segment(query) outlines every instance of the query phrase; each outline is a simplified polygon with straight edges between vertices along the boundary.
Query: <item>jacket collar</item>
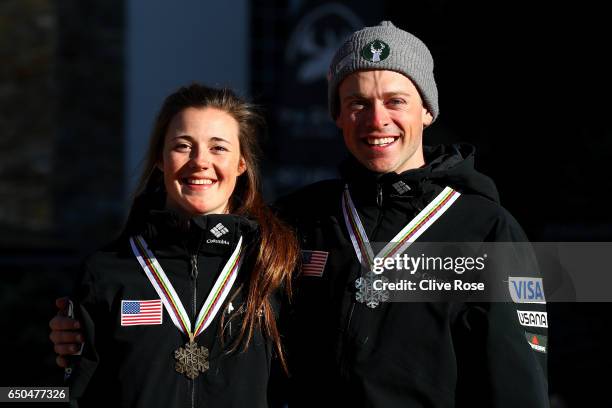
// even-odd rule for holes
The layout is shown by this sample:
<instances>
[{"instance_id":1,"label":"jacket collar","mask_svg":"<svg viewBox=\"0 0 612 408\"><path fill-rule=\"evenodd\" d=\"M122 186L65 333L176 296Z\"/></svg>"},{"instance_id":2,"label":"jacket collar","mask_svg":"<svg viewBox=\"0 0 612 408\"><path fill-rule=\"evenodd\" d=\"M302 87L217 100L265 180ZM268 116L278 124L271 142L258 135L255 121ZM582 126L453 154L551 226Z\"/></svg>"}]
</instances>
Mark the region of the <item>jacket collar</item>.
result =
<instances>
[{"instance_id":1,"label":"jacket collar","mask_svg":"<svg viewBox=\"0 0 612 408\"><path fill-rule=\"evenodd\" d=\"M430 201L444 186L449 186L461 192L477 194L499 203L499 197L495 185L491 179L475 170L474 165L475 148L471 145L462 143L453 145L424 146L423 150L426 164L420 168L407 170L399 174L395 173L376 173L367 169L351 156L340 165L340 172L344 180L348 183L353 199L363 205L374 204L380 206L380 201L388 203L411 201L418 208Z\"/></svg>"},{"instance_id":2,"label":"jacket collar","mask_svg":"<svg viewBox=\"0 0 612 408\"><path fill-rule=\"evenodd\" d=\"M420 168L408 170L399 174L394 172L388 173L377 173L369 170L360 163L351 155L340 167L340 173L349 186L352 198L362 204L375 204L380 206L383 202L389 203L388 197L394 200L411 200L422 197L424 194L433 189L431 183L428 179L432 172L432 167L429 163Z\"/></svg>"},{"instance_id":3,"label":"jacket collar","mask_svg":"<svg viewBox=\"0 0 612 408\"><path fill-rule=\"evenodd\" d=\"M233 251L241 235L244 245L256 239L258 226L256 222L248 218L231 214L215 214L201 215L189 218L178 213L164 208L165 199L159 197L160 193L143 195L136 199L127 224L126 231L128 235L141 234L153 249L163 250L168 255L177 251L195 253L225 255Z\"/></svg>"}]
</instances>

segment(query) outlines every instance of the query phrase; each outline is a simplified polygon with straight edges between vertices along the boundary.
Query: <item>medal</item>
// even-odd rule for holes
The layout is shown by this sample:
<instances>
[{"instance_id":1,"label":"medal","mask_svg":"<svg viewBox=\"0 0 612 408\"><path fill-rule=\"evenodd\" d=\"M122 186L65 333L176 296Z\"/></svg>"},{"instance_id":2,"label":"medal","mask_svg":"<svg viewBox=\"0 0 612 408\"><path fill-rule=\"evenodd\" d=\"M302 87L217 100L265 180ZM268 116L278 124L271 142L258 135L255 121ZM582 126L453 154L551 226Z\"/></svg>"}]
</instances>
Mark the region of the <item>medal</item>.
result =
<instances>
[{"instance_id":1,"label":"medal","mask_svg":"<svg viewBox=\"0 0 612 408\"><path fill-rule=\"evenodd\" d=\"M189 378L194 379L198 376L200 372L204 372L209 369L209 361L208 363L209 352L207 348L199 345L191 339L184 347L179 347L174 353L176 364L175 368L177 372L183 374Z\"/></svg>"},{"instance_id":2,"label":"medal","mask_svg":"<svg viewBox=\"0 0 612 408\"><path fill-rule=\"evenodd\" d=\"M382 302L388 301L389 297L388 291L384 290L374 290L373 286L374 280L379 280L383 283L388 283L389 279L383 276L377 275L370 271L368 271L365 275L359 278L355 282L355 286L357 290L355 297L357 302L361 303L365 303L368 307L373 308L377 307Z\"/></svg>"},{"instance_id":3,"label":"medal","mask_svg":"<svg viewBox=\"0 0 612 408\"><path fill-rule=\"evenodd\" d=\"M371 308L377 307L380 303L389 300L389 292L382 290L374 290L373 283L376 279L385 282L385 277L373 273L374 263L374 258L390 258L402 253L421 235L445 212L451 207L461 194L449 187L445 188L421 211L384 247L375 255L362 223L350 195L348 185L345 185L341 203L344 217L354 250L360 263L366 265L369 269L365 274L356 280L355 285L357 289L355 296L357 302L364 303Z\"/></svg>"},{"instance_id":4,"label":"medal","mask_svg":"<svg viewBox=\"0 0 612 408\"><path fill-rule=\"evenodd\" d=\"M207 348L200 346L195 342L195 338L207 328L219 311L224 301L227 297L236 279L241 260L242 238L241 236L236 247L223 268L196 319L195 328L191 331L191 323L187 313L171 283L142 236L130 237L131 247L137 259L151 283L160 297L175 326L183 333L188 336L189 340L183 347L179 347L174 353L176 363L175 368L177 372L183 374L189 378L194 379L209 368L209 352Z\"/></svg>"}]
</instances>

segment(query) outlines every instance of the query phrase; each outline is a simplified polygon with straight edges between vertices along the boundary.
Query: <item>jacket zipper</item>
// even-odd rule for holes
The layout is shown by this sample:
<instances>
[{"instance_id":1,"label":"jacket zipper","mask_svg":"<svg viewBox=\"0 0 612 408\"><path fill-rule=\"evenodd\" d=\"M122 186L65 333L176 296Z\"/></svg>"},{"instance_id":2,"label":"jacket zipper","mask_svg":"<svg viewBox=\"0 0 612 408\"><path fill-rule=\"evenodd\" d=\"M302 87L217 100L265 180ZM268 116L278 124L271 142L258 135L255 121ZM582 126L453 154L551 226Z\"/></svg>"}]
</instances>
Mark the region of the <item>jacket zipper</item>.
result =
<instances>
[{"instance_id":1,"label":"jacket zipper","mask_svg":"<svg viewBox=\"0 0 612 408\"><path fill-rule=\"evenodd\" d=\"M193 313L194 319L197 312L196 308L197 306L196 301L197 303L197 297L196 299L197 293L196 294L197 290L196 282L198 274L198 259L197 254L193 254L192 256L191 254L191 274L193 290Z\"/></svg>"},{"instance_id":2,"label":"jacket zipper","mask_svg":"<svg viewBox=\"0 0 612 408\"><path fill-rule=\"evenodd\" d=\"M193 292L193 321L195 322L197 310L196 311L197 303L196 305L197 299L197 282L196 284L198 273L198 261L197 248L196 253L191 255L191 277ZM195 379L191 379L191 407L195 408Z\"/></svg>"},{"instance_id":3,"label":"jacket zipper","mask_svg":"<svg viewBox=\"0 0 612 408\"><path fill-rule=\"evenodd\" d=\"M383 188L381 184L377 184L376 203L379 208L379 212L376 223L372 232L372 236L376 236L376 234L382 222L384 212L382 207L383 203ZM349 329L350 327L356 303L352 298L351 301L351 305L348 316L344 334L344 341L345 345L348 340ZM342 375L346 377L347 371L347 358L346 345L342 351L342 361L341 365L342 369Z\"/></svg>"},{"instance_id":4,"label":"jacket zipper","mask_svg":"<svg viewBox=\"0 0 612 408\"><path fill-rule=\"evenodd\" d=\"M351 298L351 304L348 317L346 326L345 327L345 331L343 335L344 339L344 345L341 354L341 376L346 378L348 373L348 368L347 370L348 365L347 358L348 360L346 346L348 342L348 337L349 329L355 307L355 300Z\"/></svg>"},{"instance_id":5,"label":"jacket zipper","mask_svg":"<svg viewBox=\"0 0 612 408\"><path fill-rule=\"evenodd\" d=\"M198 245L195 249L194 253L192 253L190 258L191 268L191 277L193 292L193 315L192 320L194 324L197 317L197 287L198 265L198 257L199 249L202 243L203 239L203 234L201 234ZM191 386L191 407L195 408L195 379L191 379Z\"/></svg>"},{"instance_id":6,"label":"jacket zipper","mask_svg":"<svg viewBox=\"0 0 612 408\"><path fill-rule=\"evenodd\" d=\"M384 211L383 206L383 188L381 184L377 184L377 195L376 200L379 212L376 223L372 231L372 236L370 240L374 238L375 237L382 222L383 218Z\"/></svg>"}]
</instances>

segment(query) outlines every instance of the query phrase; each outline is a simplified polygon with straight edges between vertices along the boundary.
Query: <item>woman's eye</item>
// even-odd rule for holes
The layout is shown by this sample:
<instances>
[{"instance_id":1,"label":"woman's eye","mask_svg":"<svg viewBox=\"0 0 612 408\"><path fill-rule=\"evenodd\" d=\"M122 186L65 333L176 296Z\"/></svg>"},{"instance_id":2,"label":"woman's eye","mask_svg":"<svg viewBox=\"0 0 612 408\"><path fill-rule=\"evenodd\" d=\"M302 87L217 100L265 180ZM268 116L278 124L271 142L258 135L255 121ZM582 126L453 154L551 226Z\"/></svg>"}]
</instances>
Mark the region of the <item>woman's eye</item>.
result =
<instances>
[{"instance_id":1,"label":"woman's eye","mask_svg":"<svg viewBox=\"0 0 612 408\"><path fill-rule=\"evenodd\" d=\"M220 145L216 145L212 147L213 152L214 151L221 152L227 151L229 150L225 147Z\"/></svg>"},{"instance_id":2,"label":"woman's eye","mask_svg":"<svg viewBox=\"0 0 612 408\"><path fill-rule=\"evenodd\" d=\"M185 143L180 143L176 145L175 145L174 149L177 151L182 152L187 152L189 151L191 147L189 144Z\"/></svg>"}]
</instances>

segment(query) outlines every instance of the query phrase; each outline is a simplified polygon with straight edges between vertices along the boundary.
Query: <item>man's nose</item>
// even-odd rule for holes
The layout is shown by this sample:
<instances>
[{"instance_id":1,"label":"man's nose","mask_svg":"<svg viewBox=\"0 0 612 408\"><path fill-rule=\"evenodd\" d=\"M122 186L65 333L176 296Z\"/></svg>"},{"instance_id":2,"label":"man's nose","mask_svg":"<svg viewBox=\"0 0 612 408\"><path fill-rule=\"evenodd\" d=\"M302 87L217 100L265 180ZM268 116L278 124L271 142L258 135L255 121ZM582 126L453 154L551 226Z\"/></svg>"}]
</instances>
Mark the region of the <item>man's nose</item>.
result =
<instances>
[{"instance_id":1,"label":"man's nose","mask_svg":"<svg viewBox=\"0 0 612 408\"><path fill-rule=\"evenodd\" d=\"M378 129L382 128L386 126L390 123L390 117L388 112L386 108L382 102L378 102L371 105L370 112L369 121L372 128Z\"/></svg>"}]
</instances>

